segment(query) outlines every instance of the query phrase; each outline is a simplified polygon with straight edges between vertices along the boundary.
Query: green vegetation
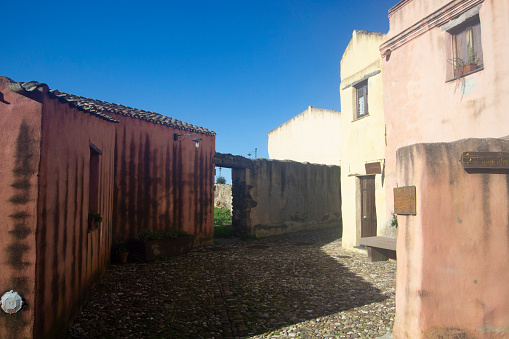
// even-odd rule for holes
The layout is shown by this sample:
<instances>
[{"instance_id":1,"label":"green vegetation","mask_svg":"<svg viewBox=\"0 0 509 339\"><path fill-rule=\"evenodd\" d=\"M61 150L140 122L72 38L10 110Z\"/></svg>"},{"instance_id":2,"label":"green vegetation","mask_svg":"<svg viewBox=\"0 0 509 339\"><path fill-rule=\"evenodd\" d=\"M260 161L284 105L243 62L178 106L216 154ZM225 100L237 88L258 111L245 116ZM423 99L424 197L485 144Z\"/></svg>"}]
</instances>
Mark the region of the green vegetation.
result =
<instances>
[{"instance_id":1,"label":"green vegetation","mask_svg":"<svg viewBox=\"0 0 509 339\"><path fill-rule=\"evenodd\" d=\"M216 179L216 184L226 184L226 179L222 176L218 176Z\"/></svg>"},{"instance_id":2,"label":"green vegetation","mask_svg":"<svg viewBox=\"0 0 509 339\"><path fill-rule=\"evenodd\" d=\"M221 238L232 238L232 218L229 209L222 209L215 207L214 210L214 237Z\"/></svg>"},{"instance_id":3,"label":"green vegetation","mask_svg":"<svg viewBox=\"0 0 509 339\"><path fill-rule=\"evenodd\" d=\"M97 224L101 223L103 219L101 215L97 212L90 212L89 211L88 216L89 219L92 223Z\"/></svg>"},{"instance_id":4,"label":"green vegetation","mask_svg":"<svg viewBox=\"0 0 509 339\"><path fill-rule=\"evenodd\" d=\"M138 240L147 241L156 240L171 239L175 239L179 237L180 236L188 235L188 233L184 231L180 230L171 230L163 232L154 231L146 229L137 234L137 238Z\"/></svg>"},{"instance_id":5,"label":"green vegetation","mask_svg":"<svg viewBox=\"0 0 509 339\"><path fill-rule=\"evenodd\" d=\"M222 226L226 224L231 224L232 220L231 213L230 215L230 210L226 209L222 209L220 208L214 207L214 226Z\"/></svg>"}]
</instances>

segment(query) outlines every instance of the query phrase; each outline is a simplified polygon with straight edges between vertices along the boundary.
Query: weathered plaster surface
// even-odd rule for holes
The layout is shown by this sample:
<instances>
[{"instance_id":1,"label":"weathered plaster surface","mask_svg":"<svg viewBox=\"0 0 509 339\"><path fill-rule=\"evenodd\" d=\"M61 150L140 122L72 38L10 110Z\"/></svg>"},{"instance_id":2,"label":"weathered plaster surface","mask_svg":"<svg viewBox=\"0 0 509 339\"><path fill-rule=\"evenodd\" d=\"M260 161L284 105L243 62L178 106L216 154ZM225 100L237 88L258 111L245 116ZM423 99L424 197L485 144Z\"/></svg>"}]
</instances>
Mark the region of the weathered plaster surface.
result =
<instances>
[{"instance_id":1,"label":"weathered plaster surface","mask_svg":"<svg viewBox=\"0 0 509 339\"><path fill-rule=\"evenodd\" d=\"M9 87L10 79L0 77L0 125L2 129L0 136L0 276L0 295L12 289L19 293L25 301L25 305L20 313L13 315L9 315L0 310L0 337L7 338L32 337L35 310L36 256L36 223L37 217L38 173L40 157L41 127L41 116L42 106L40 102L19 95L11 91ZM39 99L41 94L38 90L33 96Z\"/></svg>"},{"instance_id":2,"label":"weathered plaster surface","mask_svg":"<svg viewBox=\"0 0 509 339\"><path fill-rule=\"evenodd\" d=\"M70 323L78 313L95 284L99 281L109 264L112 244L132 238L142 229L165 230L178 228L197 236L195 245L211 243L213 231L213 173L214 135L199 135L203 140L198 149L189 138L179 141L174 140L173 133L185 134L185 131L116 114L117 124L79 109L49 93L47 85L39 84L32 92L20 87L17 94L8 87L12 80L0 76L0 123L3 132L0 136L0 198L5 202L0 205L0 293L13 289L23 297L25 305L18 314L10 315L0 312L0 337L12 338L27 337L59 337L64 335ZM98 175L97 208L103 219L100 227L92 231L87 230L91 185L91 145L100 150Z\"/></svg>"},{"instance_id":3,"label":"weathered plaster surface","mask_svg":"<svg viewBox=\"0 0 509 339\"><path fill-rule=\"evenodd\" d=\"M39 186L37 240L37 274L36 297L37 309L35 327L35 333L57 337L65 333L70 321L79 313L80 309L77 305L82 305L90 293L92 286L98 282L109 264L112 241L113 162L114 134L115 125L97 117L82 113L66 104L61 104L57 98L45 96L42 114L42 128L41 161L39 172ZM89 190L90 184L90 141L102 151L99 173L98 209L104 220L98 230L88 233Z\"/></svg>"},{"instance_id":4,"label":"weathered plaster surface","mask_svg":"<svg viewBox=\"0 0 509 339\"><path fill-rule=\"evenodd\" d=\"M214 166L212 162L215 146L215 136L199 134L203 140L197 149L189 136L181 141L174 141L173 133L186 134L187 132L162 125L158 125L145 121L116 115L115 118L121 122L116 125L115 150L115 176L113 214L113 240L118 242L134 238L140 231L147 228L162 231L168 229L181 229L196 236L196 244L212 243L213 234L213 208Z\"/></svg>"},{"instance_id":5,"label":"weathered plaster surface","mask_svg":"<svg viewBox=\"0 0 509 339\"><path fill-rule=\"evenodd\" d=\"M340 165L341 122L341 112L334 110L317 108L310 106L305 111L268 133L268 149L270 158L280 160L291 160L301 162L307 162L321 164L336 165Z\"/></svg>"},{"instance_id":6,"label":"weathered plaster surface","mask_svg":"<svg viewBox=\"0 0 509 339\"><path fill-rule=\"evenodd\" d=\"M505 66L509 52L509 40L506 33L509 29L509 1L484 0L479 12L481 27L484 69L457 80L449 81L451 77L451 35L437 26L408 41L401 39L404 43L392 52L388 58L383 58L382 70L384 94L384 109L387 126L386 170L386 184L387 214L393 210L393 199L392 190L396 185L396 149L406 145L425 142L447 142L469 137L502 137L509 134L506 110L509 104L509 69ZM465 11L480 1L412 0L390 16L391 28L388 34L388 39L407 34L405 28L419 20L426 20L431 16L449 17L453 19L462 13L456 12L455 16L448 12L439 13L458 4Z\"/></svg>"},{"instance_id":7,"label":"weathered plaster surface","mask_svg":"<svg viewBox=\"0 0 509 339\"><path fill-rule=\"evenodd\" d=\"M341 62L341 82L340 86L342 115L341 120L341 184L343 224L343 247L352 249L357 245L361 232L361 218L360 183L357 175L366 174L365 163L379 161L382 165L385 157L385 132L381 67L381 61L378 48L384 39L384 34L364 31L354 31L351 40L344 53ZM383 174L375 175L375 199L377 218L377 231L379 235L385 235L387 221L385 213L385 194ZM356 90L352 85L368 76L368 101L369 115L360 119L356 120Z\"/></svg>"},{"instance_id":8,"label":"weathered plaster surface","mask_svg":"<svg viewBox=\"0 0 509 339\"><path fill-rule=\"evenodd\" d=\"M509 152L509 141L500 139L465 139L450 143L418 144L400 148L397 152L397 182L399 186L416 186L417 212L415 216L399 215L398 258L396 300L396 319L393 336L399 338L505 338L509 336L509 260L509 172L488 171L484 173L465 171L458 160L463 152L472 151Z\"/></svg>"},{"instance_id":9,"label":"weathered plaster surface","mask_svg":"<svg viewBox=\"0 0 509 339\"><path fill-rule=\"evenodd\" d=\"M287 233L298 231L331 227L341 227L340 167L296 162L261 159L256 159L254 169L232 169L233 191L233 222L234 230L239 229L241 233L262 237Z\"/></svg>"}]
</instances>

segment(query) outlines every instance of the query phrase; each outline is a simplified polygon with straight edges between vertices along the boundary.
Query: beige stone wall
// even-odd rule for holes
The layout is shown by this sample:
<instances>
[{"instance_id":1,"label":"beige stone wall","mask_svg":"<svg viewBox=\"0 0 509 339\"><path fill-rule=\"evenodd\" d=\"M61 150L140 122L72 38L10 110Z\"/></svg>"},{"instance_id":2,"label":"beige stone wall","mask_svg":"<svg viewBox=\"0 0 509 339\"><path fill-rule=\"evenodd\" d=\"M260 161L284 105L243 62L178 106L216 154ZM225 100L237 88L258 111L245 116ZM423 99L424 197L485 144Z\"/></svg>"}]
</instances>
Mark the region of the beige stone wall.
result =
<instances>
[{"instance_id":1,"label":"beige stone wall","mask_svg":"<svg viewBox=\"0 0 509 339\"><path fill-rule=\"evenodd\" d=\"M214 206L219 208L232 210L232 186L228 184L215 184L214 197Z\"/></svg>"},{"instance_id":2,"label":"beige stone wall","mask_svg":"<svg viewBox=\"0 0 509 339\"><path fill-rule=\"evenodd\" d=\"M233 169L232 174L234 197L233 224L234 232L245 233L259 237L276 235L304 230L309 230L333 227L340 229L341 225L340 167L296 162L261 159L257 159L254 168L248 169Z\"/></svg>"},{"instance_id":3,"label":"beige stone wall","mask_svg":"<svg viewBox=\"0 0 509 339\"><path fill-rule=\"evenodd\" d=\"M321 109L310 106L305 111L268 133L268 145L269 157L273 159L315 163L319 164L340 165L341 121L341 112L328 109Z\"/></svg>"},{"instance_id":4,"label":"beige stone wall","mask_svg":"<svg viewBox=\"0 0 509 339\"><path fill-rule=\"evenodd\" d=\"M341 82L340 86L342 115L341 122L341 182L343 230L343 247L352 249L357 245L361 232L361 203L360 182L359 175L366 175L365 162L380 162L383 170L385 154L385 131L381 66L379 47L384 38L384 34L364 31L354 31L351 40L344 53L341 62ZM377 235L389 235L386 228L388 220L385 213L385 196L383 175L377 174L375 178L375 199L377 219ZM356 83L366 78L368 82L368 115L356 120Z\"/></svg>"}]
</instances>

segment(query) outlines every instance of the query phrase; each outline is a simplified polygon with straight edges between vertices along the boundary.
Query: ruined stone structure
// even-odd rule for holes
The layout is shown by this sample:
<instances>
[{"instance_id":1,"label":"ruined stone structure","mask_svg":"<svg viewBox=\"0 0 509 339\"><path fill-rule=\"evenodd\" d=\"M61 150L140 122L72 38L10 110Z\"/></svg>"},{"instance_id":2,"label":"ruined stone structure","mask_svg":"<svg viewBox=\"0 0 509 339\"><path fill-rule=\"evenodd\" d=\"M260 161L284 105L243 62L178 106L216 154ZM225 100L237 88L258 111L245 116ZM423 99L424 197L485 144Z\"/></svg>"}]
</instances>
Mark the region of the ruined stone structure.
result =
<instances>
[{"instance_id":1,"label":"ruined stone structure","mask_svg":"<svg viewBox=\"0 0 509 339\"><path fill-rule=\"evenodd\" d=\"M215 184L214 199L214 206L218 208L225 209L232 211L232 185L226 184Z\"/></svg>"},{"instance_id":2,"label":"ruined stone structure","mask_svg":"<svg viewBox=\"0 0 509 339\"><path fill-rule=\"evenodd\" d=\"M333 227L341 228L340 167L297 162L262 159L253 160L229 154L216 154L213 161L218 166L232 168L233 214L232 218L233 230L236 235L249 235L262 237L299 231Z\"/></svg>"}]
</instances>

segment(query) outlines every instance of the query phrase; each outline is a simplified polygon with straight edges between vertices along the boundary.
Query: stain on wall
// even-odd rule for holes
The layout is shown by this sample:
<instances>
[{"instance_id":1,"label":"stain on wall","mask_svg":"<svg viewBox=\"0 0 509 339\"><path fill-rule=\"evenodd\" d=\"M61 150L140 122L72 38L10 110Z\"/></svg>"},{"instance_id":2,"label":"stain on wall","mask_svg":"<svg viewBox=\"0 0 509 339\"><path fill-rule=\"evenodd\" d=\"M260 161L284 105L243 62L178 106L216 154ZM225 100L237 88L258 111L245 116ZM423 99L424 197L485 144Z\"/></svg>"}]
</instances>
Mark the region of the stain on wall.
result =
<instances>
[{"instance_id":1,"label":"stain on wall","mask_svg":"<svg viewBox=\"0 0 509 339\"><path fill-rule=\"evenodd\" d=\"M37 204L37 192L38 180L37 173L39 165L40 123L41 103L12 92L8 86L11 83L10 79L0 77L0 92L3 99L0 104L0 125L2 129L0 136L0 178L0 222L0 295L12 289L20 294L24 302L23 308L17 314L6 314L0 310L0 337L5 338L31 337L33 333L34 310L35 258L36 245L35 241Z\"/></svg>"},{"instance_id":2,"label":"stain on wall","mask_svg":"<svg viewBox=\"0 0 509 339\"><path fill-rule=\"evenodd\" d=\"M509 152L509 141L501 139L465 139L449 143L418 144L400 148L397 153L397 186L416 186L417 215L413 216L399 215L398 260L396 299L396 315L399 320L394 327L394 336L399 337L438 337L447 334L470 338L500 338L509 336L509 291L506 286L509 279L509 235L509 172L493 171L473 172L465 170L459 161L463 152L473 151L496 152Z\"/></svg>"},{"instance_id":3,"label":"stain on wall","mask_svg":"<svg viewBox=\"0 0 509 339\"><path fill-rule=\"evenodd\" d=\"M10 316L0 311L0 337L12 338L27 337L62 337L81 309L95 284L99 282L109 265L113 242L127 240L145 228L163 231L177 227L197 236L195 245L211 243L213 234L213 173L214 135L199 135L203 140L199 148L188 138L178 142L173 140L173 133L185 133L181 130L116 114L120 123L114 123L88 113L58 97L58 92L49 92L48 86L40 84L30 92L14 92L8 87L13 81L0 76L0 124L6 133L0 133L0 200L4 202L0 207L0 291L13 289L21 294L25 303L21 312ZM91 144L101 150L98 163L97 193L94 197L103 220L99 228L89 231L88 224L91 176Z\"/></svg>"},{"instance_id":4,"label":"stain on wall","mask_svg":"<svg viewBox=\"0 0 509 339\"><path fill-rule=\"evenodd\" d=\"M340 167L288 161L282 161L263 159L257 159L253 168L239 169L232 169L232 175L233 213L232 222L235 233L253 235L260 237L275 235L298 231L331 227L341 228Z\"/></svg>"},{"instance_id":5,"label":"stain on wall","mask_svg":"<svg viewBox=\"0 0 509 339\"><path fill-rule=\"evenodd\" d=\"M79 313L80 309L94 286L100 279L109 265L111 247L113 172L114 124L93 116L84 114L76 109L60 103L57 98L46 97L43 107L42 126L41 158L39 172L38 222L37 243L36 286L35 333L44 337L58 337L63 335L71 322ZM100 156L98 203L98 212L103 216L103 221L98 229L89 232L88 225L91 142L104 152Z\"/></svg>"},{"instance_id":6,"label":"stain on wall","mask_svg":"<svg viewBox=\"0 0 509 339\"><path fill-rule=\"evenodd\" d=\"M180 229L196 236L196 245L211 243L213 236L213 170L212 157L215 147L214 136L200 135L203 140L198 149L188 137L179 142L174 140L173 133L183 133L183 131L139 120L119 117L120 123L117 127L115 142L115 182L114 189L113 238L115 242L122 242L136 237L138 233L145 229L160 231L171 229Z\"/></svg>"}]
</instances>

